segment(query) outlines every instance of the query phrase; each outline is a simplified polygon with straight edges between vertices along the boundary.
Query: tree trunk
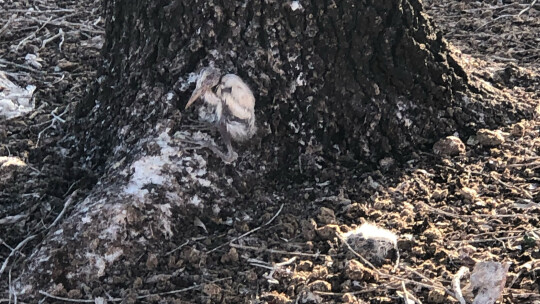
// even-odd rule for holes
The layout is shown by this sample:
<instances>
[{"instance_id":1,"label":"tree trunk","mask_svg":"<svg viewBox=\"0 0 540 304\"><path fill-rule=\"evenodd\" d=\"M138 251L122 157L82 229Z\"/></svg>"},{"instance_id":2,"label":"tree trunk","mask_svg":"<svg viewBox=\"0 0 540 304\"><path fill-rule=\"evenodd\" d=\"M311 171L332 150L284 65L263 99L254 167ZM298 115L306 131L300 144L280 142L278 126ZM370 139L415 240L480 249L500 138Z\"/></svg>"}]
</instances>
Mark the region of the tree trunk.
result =
<instances>
[{"instance_id":1,"label":"tree trunk","mask_svg":"<svg viewBox=\"0 0 540 304\"><path fill-rule=\"evenodd\" d=\"M405 160L412 151L427 148L440 137L460 131L464 135L481 126L492 126L514 119L519 113L508 104L484 101L487 93L469 83L467 75L451 55L443 38L430 25L419 0L335 1L277 1L269 0L237 1L151 1L103 0L108 27L102 74L85 103L78 105L75 132L80 135L79 157L103 176L83 202L74 197L75 209L59 228L54 228L40 249L31 257L27 273L19 283L20 291L34 296L38 289L50 290L60 282L66 290L88 286L95 289L104 283L125 287L134 285L129 279L153 272L167 257L160 256L200 232L201 226L193 223L194 215L216 233L228 231L221 219L240 217L245 210L260 218L276 213L278 204L265 198L282 193L295 197L294 188L326 181L339 185L352 172L388 156ZM202 136L189 124L195 113L181 111L194 88L190 77L200 68L211 64L243 78L251 86L256 98L256 113L259 132L251 142L238 149L240 157L234 166L225 165L208 150L183 150L187 144L181 138ZM196 275L179 281L199 282ZM175 281L170 288L181 288L182 284ZM201 258L193 257L195 265Z\"/></svg>"}]
</instances>

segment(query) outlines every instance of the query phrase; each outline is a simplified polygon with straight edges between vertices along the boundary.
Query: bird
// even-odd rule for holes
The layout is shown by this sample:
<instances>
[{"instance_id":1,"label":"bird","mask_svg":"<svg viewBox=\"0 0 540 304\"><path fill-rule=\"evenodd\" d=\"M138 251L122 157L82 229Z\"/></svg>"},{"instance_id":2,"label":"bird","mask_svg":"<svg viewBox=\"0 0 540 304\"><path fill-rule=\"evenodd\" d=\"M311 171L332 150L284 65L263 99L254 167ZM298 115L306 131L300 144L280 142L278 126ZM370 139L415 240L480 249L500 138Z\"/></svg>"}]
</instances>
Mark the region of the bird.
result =
<instances>
[{"instance_id":1,"label":"bird","mask_svg":"<svg viewBox=\"0 0 540 304\"><path fill-rule=\"evenodd\" d=\"M243 142L248 140L253 137L256 132L255 115L254 109L255 105L255 98L249 86L238 76L234 74L227 74L223 75L219 69L212 67L206 67L200 70L195 89L192 94L185 107L187 110L196 100L202 99L206 107L205 112L205 120L212 122L217 126L223 141L227 149L226 153L220 151L216 146L208 145L224 162L230 163L237 159L238 155L234 150L232 146L232 141L239 142Z\"/></svg>"}]
</instances>

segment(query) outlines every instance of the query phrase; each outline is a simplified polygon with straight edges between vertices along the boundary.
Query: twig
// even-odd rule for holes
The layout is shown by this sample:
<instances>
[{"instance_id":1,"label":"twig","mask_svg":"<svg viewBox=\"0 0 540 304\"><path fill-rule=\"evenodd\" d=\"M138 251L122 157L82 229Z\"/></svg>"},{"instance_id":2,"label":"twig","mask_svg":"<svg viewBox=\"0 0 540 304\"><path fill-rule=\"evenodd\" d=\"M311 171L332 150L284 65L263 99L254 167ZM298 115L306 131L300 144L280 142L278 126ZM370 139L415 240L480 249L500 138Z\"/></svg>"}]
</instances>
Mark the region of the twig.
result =
<instances>
[{"instance_id":1,"label":"twig","mask_svg":"<svg viewBox=\"0 0 540 304\"><path fill-rule=\"evenodd\" d=\"M43 23L41 27L40 27L35 31L31 34L18 43L18 44L15 49L16 53L18 51L20 47L26 45L27 41L28 41L35 38L37 33L42 29L51 21L53 17L51 16Z\"/></svg>"},{"instance_id":2,"label":"twig","mask_svg":"<svg viewBox=\"0 0 540 304\"><path fill-rule=\"evenodd\" d=\"M6 23L1 29L0 27L0 37L2 37L4 33L8 28L13 20L14 20L16 16L14 13L13 16L12 14Z\"/></svg>"},{"instance_id":3,"label":"twig","mask_svg":"<svg viewBox=\"0 0 540 304\"><path fill-rule=\"evenodd\" d=\"M44 291L40 290L39 293L49 298L50 298L63 301L77 303L93 303L97 302L93 299L91 300L79 299L75 299L57 296L50 294ZM114 298L112 299L108 299L108 301L114 302L118 302L123 300L124 299Z\"/></svg>"},{"instance_id":4,"label":"twig","mask_svg":"<svg viewBox=\"0 0 540 304\"><path fill-rule=\"evenodd\" d=\"M23 247L30 241L36 237L36 235L31 235L19 243L11 252L8 256L3 263L1 268L0 269L0 278L7 266L9 259L18 251Z\"/></svg>"},{"instance_id":5,"label":"twig","mask_svg":"<svg viewBox=\"0 0 540 304\"><path fill-rule=\"evenodd\" d=\"M289 255L302 256L315 258L324 257L333 257L337 255L329 255L317 253L314 254L310 253L296 252L292 252L281 250L272 249L256 247L252 246L248 246L231 243L229 245L232 247L240 249L256 251L262 251L271 253L276 254Z\"/></svg>"},{"instance_id":6,"label":"twig","mask_svg":"<svg viewBox=\"0 0 540 304\"><path fill-rule=\"evenodd\" d=\"M72 204L73 200L73 198L77 195L78 191L78 189L72 193L66 201L62 210L58 215L52 224L51 224L46 228L47 230L51 228L57 224L65 213L68 207Z\"/></svg>"},{"instance_id":7,"label":"twig","mask_svg":"<svg viewBox=\"0 0 540 304\"><path fill-rule=\"evenodd\" d=\"M429 278L425 275L418 271L406 266L404 266L403 269L412 273L416 275L425 281L433 285L433 286L438 285L434 282ZM443 288L442 285L441 283L441 288Z\"/></svg>"},{"instance_id":8,"label":"twig","mask_svg":"<svg viewBox=\"0 0 540 304\"><path fill-rule=\"evenodd\" d=\"M533 0L529 6L524 9L520 11L517 15L512 14L508 14L502 15L492 20L487 22L475 30L477 31L503 18L514 17L519 17L523 14L529 10L536 4L537 0Z\"/></svg>"},{"instance_id":9,"label":"twig","mask_svg":"<svg viewBox=\"0 0 540 304\"><path fill-rule=\"evenodd\" d=\"M517 236L500 237L496 238L480 239L471 239L459 240L449 241L452 243L478 243L491 242L498 241L511 240L516 239L522 237L522 235L515 235ZM524 234L529 233L533 233L536 231L540 231L540 229L532 229L534 230L518 231L516 232L520 233ZM500 233L501 233L505 231L500 231ZM514 233L516 233L515 232L511 232Z\"/></svg>"},{"instance_id":10,"label":"twig","mask_svg":"<svg viewBox=\"0 0 540 304\"><path fill-rule=\"evenodd\" d=\"M428 205L428 204L419 201L420 205L421 204L429 210L435 213L446 216L454 218L462 218L460 219L467 218L473 219L476 218L517 218L522 217L526 219L536 219L536 217L534 216L530 216L522 214L504 214L500 215L480 214L474 214L470 215L460 214L456 214L444 211L434 207Z\"/></svg>"},{"instance_id":11,"label":"twig","mask_svg":"<svg viewBox=\"0 0 540 304\"><path fill-rule=\"evenodd\" d=\"M188 239L187 241L176 248L166 253L165 255L169 255L173 253L182 248L190 242Z\"/></svg>"},{"instance_id":12,"label":"twig","mask_svg":"<svg viewBox=\"0 0 540 304\"><path fill-rule=\"evenodd\" d=\"M58 107L50 113L53 118L53 119L47 122L51 122L51 124L50 125L39 132L38 135L35 147L38 147L42 134L48 129L54 127L56 122L58 121L62 123L65 123L65 120L60 117L65 114L66 114L69 108L69 104L65 109L60 115L56 115L56 111L58 110Z\"/></svg>"},{"instance_id":13,"label":"twig","mask_svg":"<svg viewBox=\"0 0 540 304\"><path fill-rule=\"evenodd\" d=\"M45 72L43 71L37 70L27 65L24 65L11 62L4 59L0 58L0 64L7 64L12 65L18 68L24 69L38 74L45 74Z\"/></svg>"},{"instance_id":14,"label":"twig","mask_svg":"<svg viewBox=\"0 0 540 304\"><path fill-rule=\"evenodd\" d=\"M525 269L521 269L508 286L510 288L515 284L518 279L525 271Z\"/></svg>"},{"instance_id":15,"label":"twig","mask_svg":"<svg viewBox=\"0 0 540 304\"><path fill-rule=\"evenodd\" d=\"M361 260L363 264L368 266L376 273L381 277L384 277L401 281L430 289L435 289L439 288L443 290L452 297L456 298L453 292L442 286L437 286L430 282L432 285L427 284L419 282L398 276L387 273L382 272L364 257L352 248L344 239L340 237L341 240L351 252Z\"/></svg>"},{"instance_id":16,"label":"twig","mask_svg":"<svg viewBox=\"0 0 540 304\"><path fill-rule=\"evenodd\" d=\"M201 284L193 286L177 290L170 291L152 294L137 296L136 299L142 299L147 298L153 296L158 296L176 294L188 291L197 289L203 286L205 284ZM79 303L95 303L95 299L75 299L57 296L51 294L41 290L40 289L39 293L47 297L54 299L68 302ZM228 278L223 278L211 281L207 284L210 284L226 280L231 279L231 277L226 277ZM124 300L121 298L110 298L106 301L113 302L120 302Z\"/></svg>"},{"instance_id":17,"label":"twig","mask_svg":"<svg viewBox=\"0 0 540 304\"><path fill-rule=\"evenodd\" d=\"M519 17L523 14L531 9L537 2L537 0L533 0L530 5L521 11L520 12L517 16L518 17Z\"/></svg>"},{"instance_id":18,"label":"twig","mask_svg":"<svg viewBox=\"0 0 540 304\"><path fill-rule=\"evenodd\" d=\"M527 163L523 163L511 164L505 166L508 168L523 167L536 166L540 165L540 162L536 161L535 162Z\"/></svg>"},{"instance_id":19,"label":"twig","mask_svg":"<svg viewBox=\"0 0 540 304\"><path fill-rule=\"evenodd\" d=\"M367 289L357 290L359 291L343 292L330 292L318 291L314 291L312 292L319 295L330 296L342 296L346 294L355 295L369 293L379 291L383 288L394 288L389 284L380 284L375 287Z\"/></svg>"},{"instance_id":20,"label":"twig","mask_svg":"<svg viewBox=\"0 0 540 304\"><path fill-rule=\"evenodd\" d=\"M77 27L82 33L82 31L92 33L101 34L105 34L105 30L96 30L85 24L81 23L75 23L62 20L69 16L67 15L60 18L59 18L48 22L46 23L54 26L75 27ZM47 21L42 19L36 18L35 17L31 19L37 22L43 22ZM56 20L60 20L59 22Z\"/></svg>"},{"instance_id":21,"label":"twig","mask_svg":"<svg viewBox=\"0 0 540 304\"><path fill-rule=\"evenodd\" d=\"M201 284L193 286L177 290L170 291L153 294L138 296L137 299L141 299L146 298L152 296L158 296L175 294L184 292L197 289L203 286L204 284ZM217 279L209 282L205 284L212 284L215 283L222 281L231 279L231 277L227 277L225 278Z\"/></svg>"},{"instance_id":22,"label":"twig","mask_svg":"<svg viewBox=\"0 0 540 304\"><path fill-rule=\"evenodd\" d=\"M418 304L422 304L422 302L416 297L406 289L405 282L403 281L401 281L401 285L403 292L403 296L405 304L409 304L411 300L412 301Z\"/></svg>"},{"instance_id":23,"label":"twig","mask_svg":"<svg viewBox=\"0 0 540 304\"><path fill-rule=\"evenodd\" d=\"M229 245L236 241L253 233L268 225L273 222L273 221L281 212L284 206L284 204L282 204L279 209L276 213L269 221L264 224L245 233L235 238L228 242L218 246L211 250L207 252L207 254L211 253L227 245Z\"/></svg>"},{"instance_id":24,"label":"twig","mask_svg":"<svg viewBox=\"0 0 540 304\"><path fill-rule=\"evenodd\" d=\"M408 293L406 289L405 282L403 281L402 280L401 285L404 295L403 295L405 302L405 304L409 304L409 302Z\"/></svg>"},{"instance_id":25,"label":"twig","mask_svg":"<svg viewBox=\"0 0 540 304\"><path fill-rule=\"evenodd\" d=\"M27 218L29 215L30 214L23 214L25 213L21 214L10 216L5 217L0 219L0 225L9 224L13 224L22 220L23 219Z\"/></svg>"},{"instance_id":26,"label":"twig","mask_svg":"<svg viewBox=\"0 0 540 304\"><path fill-rule=\"evenodd\" d=\"M73 9L60 9L48 10L44 10L36 11L38 10L18 9L9 9L4 12L9 13L15 13L34 14L48 14L52 13L75 12L75 10Z\"/></svg>"},{"instance_id":27,"label":"twig","mask_svg":"<svg viewBox=\"0 0 540 304\"><path fill-rule=\"evenodd\" d=\"M529 199L533 200L533 196L527 191L522 189L506 183L497 178L492 174L492 175L483 174L481 175L487 178L491 178L497 182L498 183L508 188L513 189L519 192L523 193L523 195Z\"/></svg>"},{"instance_id":28,"label":"twig","mask_svg":"<svg viewBox=\"0 0 540 304\"><path fill-rule=\"evenodd\" d=\"M467 304L464 298L463 297L460 285L460 282L463 276L467 275L469 273L469 269L466 267L462 266L453 278L452 281L452 286L455 293L456 298L460 303L461 304Z\"/></svg>"},{"instance_id":29,"label":"twig","mask_svg":"<svg viewBox=\"0 0 540 304\"><path fill-rule=\"evenodd\" d=\"M13 248L6 243L1 237L0 239L0 243L2 244L12 251L15 249Z\"/></svg>"},{"instance_id":30,"label":"twig","mask_svg":"<svg viewBox=\"0 0 540 304\"><path fill-rule=\"evenodd\" d=\"M42 50L46 45L46 44L60 37L61 37L61 41L59 44L59 49L61 50L63 42L64 42L64 33L62 29L60 27L58 34L55 35L47 39L43 40L41 48Z\"/></svg>"},{"instance_id":31,"label":"twig","mask_svg":"<svg viewBox=\"0 0 540 304\"><path fill-rule=\"evenodd\" d=\"M512 3L511 4L507 4L499 6L483 7L471 9L462 10L464 11L462 12L471 13L478 11L491 10L495 10L502 9L508 7L521 6L525 6L528 4L524 4Z\"/></svg>"},{"instance_id":32,"label":"twig","mask_svg":"<svg viewBox=\"0 0 540 304\"><path fill-rule=\"evenodd\" d=\"M278 263L274 263L270 267L268 263L254 259L248 259L248 261L251 265L271 270L268 274L264 274L263 277L265 278L271 283L279 284L279 281L273 278L274 273L278 270L282 268L281 267L289 265L296 261L297 256L295 256L286 261Z\"/></svg>"},{"instance_id":33,"label":"twig","mask_svg":"<svg viewBox=\"0 0 540 304\"><path fill-rule=\"evenodd\" d=\"M14 300L14 303L17 303L17 295L15 291L14 293L14 289L12 285L12 277L11 272L12 270L11 267L8 273L8 282L9 298L11 304L11 302L12 296Z\"/></svg>"}]
</instances>

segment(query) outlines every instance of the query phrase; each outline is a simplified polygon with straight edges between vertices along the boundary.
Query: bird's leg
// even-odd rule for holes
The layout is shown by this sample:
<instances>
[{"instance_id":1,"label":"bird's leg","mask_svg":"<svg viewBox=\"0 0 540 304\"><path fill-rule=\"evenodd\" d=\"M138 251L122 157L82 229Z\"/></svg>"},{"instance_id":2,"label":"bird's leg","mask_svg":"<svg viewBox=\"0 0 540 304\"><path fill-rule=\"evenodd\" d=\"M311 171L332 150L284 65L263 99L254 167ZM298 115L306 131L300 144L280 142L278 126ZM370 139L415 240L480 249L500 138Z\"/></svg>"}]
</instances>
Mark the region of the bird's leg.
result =
<instances>
[{"instance_id":1,"label":"bird's leg","mask_svg":"<svg viewBox=\"0 0 540 304\"><path fill-rule=\"evenodd\" d=\"M211 146L207 147L209 148L216 154L226 163L230 163L237 159L238 155L233 150L230 136L227 131L225 122L222 119L218 125L218 129L225 144L227 148L227 153L223 153L217 146Z\"/></svg>"},{"instance_id":2,"label":"bird's leg","mask_svg":"<svg viewBox=\"0 0 540 304\"><path fill-rule=\"evenodd\" d=\"M222 138L227 148L227 153L226 158L221 158L226 162L232 162L238 158L238 154L234 151L232 146L231 137L227 130L225 122L220 122L219 126L219 130Z\"/></svg>"}]
</instances>

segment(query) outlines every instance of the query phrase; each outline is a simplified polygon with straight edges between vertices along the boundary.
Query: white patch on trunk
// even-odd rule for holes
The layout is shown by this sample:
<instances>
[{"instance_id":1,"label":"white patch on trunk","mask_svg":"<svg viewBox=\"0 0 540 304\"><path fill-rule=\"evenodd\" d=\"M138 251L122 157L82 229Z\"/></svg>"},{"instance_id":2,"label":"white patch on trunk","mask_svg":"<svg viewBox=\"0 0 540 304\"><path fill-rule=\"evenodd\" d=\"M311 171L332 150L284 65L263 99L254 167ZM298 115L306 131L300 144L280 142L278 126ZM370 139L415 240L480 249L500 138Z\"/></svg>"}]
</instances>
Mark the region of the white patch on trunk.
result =
<instances>
[{"instance_id":1,"label":"white patch on trunk","mask_svg":"<svg viewBox=\"0 0 540 304\"><path fill-rule=\"evenodd\" d=\"M299 1L292 1L290 5L291 9L294 11L299 10L297 9L301 9L303 8Z\"/></svg>"}]
</instances>

